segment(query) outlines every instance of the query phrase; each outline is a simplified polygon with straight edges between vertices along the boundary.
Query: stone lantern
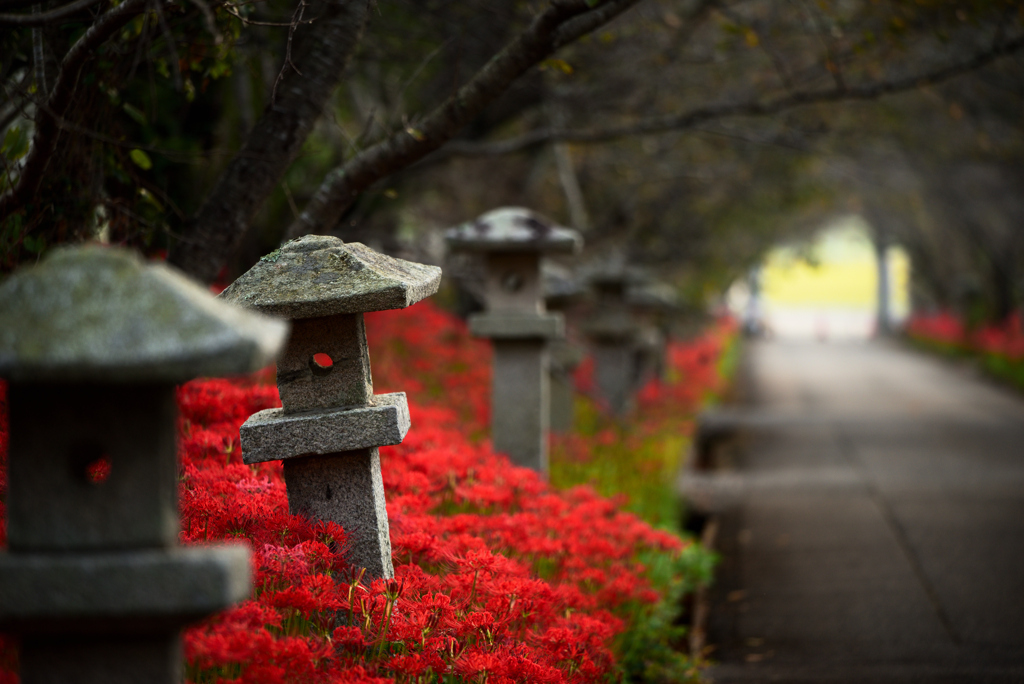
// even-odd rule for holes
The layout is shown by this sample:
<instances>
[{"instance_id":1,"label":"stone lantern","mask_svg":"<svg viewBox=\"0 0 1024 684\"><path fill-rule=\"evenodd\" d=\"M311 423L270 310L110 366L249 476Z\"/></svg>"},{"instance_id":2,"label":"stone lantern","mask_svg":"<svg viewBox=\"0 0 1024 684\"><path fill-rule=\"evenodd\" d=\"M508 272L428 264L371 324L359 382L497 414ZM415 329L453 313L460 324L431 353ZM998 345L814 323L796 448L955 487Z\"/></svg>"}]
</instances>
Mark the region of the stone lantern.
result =
<instances>
[{"instance_id":1,"label":"stone lantern","mask_svg":"<svg viewBox=\"0 0 1024 684\"><path fill-rule=\"evenodd\" d=\"M486 313L470 317L470 329L477 336L490 338L494 345L492 401L492 440L495 450L508 454L514 463L545 473L548 469L547 440L550 407L547 342L565 335L562 315L546 313L540 269L541 257L547 253L573 254L579 250L583 241L577 232L556 225L532 211L521 208L503 208L486 213L473 221L448 230L445 237L452 250L483 253L487 260Z\"/></svg>"},{"instance_id":2,"label":"stone lantern","mask_svg":"<svg viewBox=\"0 0 1024 684\"><path fill-rule=\"evenodd\" d=\"M282 459L290 512L340 524L349 535L349 560L355 568L365 568L367 578L393 578L390 540L378 446L400 444L411 425L405 393L374 395L363 313L407 307L438 291L441 269L389 257L358 243L344 243L337 237L310 235L289 242L261 260L220 295L228 301L266 313L272 313L292 320L292 333L277 365L277 382L283 407L254 413L241 427L240 440L245 464Z\"/></svg>"},{"instance_id":3,"label":"stone lantern","mask_svg":"<svg viewBox=\"0 0 1024 684\"><path fill-rule=\"evenodd\" d=\"M285 339L287 324L229 306L164 265L148 265L128 251L95 246L56 249L40 263L15 273L0 286L0 375L9 381L9 479L7 499L8 552L0 554L0 629L21 635L21 682L135 682L176 684L181 681L180 627L250 596L249 552L245 546L178 547L175 385L200 375L240 374L268 364Z\"/></svg>"},{"instance_id":4,"label":"stone lantern","mask_svg":"<svg viewBox=\"0 0 1024 684\"><path fill-rule=\"evenodd\" d=\"M573 342L568 334L563 338L549 341L550 367L550 428L552 432L562 433L572 431L574 418L575 389L572 376L575 370L583 360L586 351ZM569 315L577 304L583 300L586 290L567 268L549 262L542 265L542 272L545 302L548 309L562 314L566 319L566 328L570 327Z\"/></svg>"},{"instance_id":5,"label":"stone lantern","mask_svg":"<svg viewBox=\"0 0 1024 684\"><path fill-rule=\"evenodd\" d=\"M653 377L665 381L668 366L667 357L670 324L669 317L678 307L678 299L674 288L664 282L646 282L627 291L627 301L637 321L637 330L636 349L639 387Z\"/></svg>"},{"instance_id":6,"label":"stone lantern","mask_svg":"<svg viewBox=\"0 0 1024 684\"><path fill-rule=\"evenodd\" d=\"M637 273L620 265L608 265L591 274L589 281L596 294L596 309L585 325L584 331L590 340L595 364L595 382L598 393L607 403L613 414L622 415L631 409L638 371L634 354L636 325L626 298L627 288L639 280Z\"/></svg>"}]
</instances>

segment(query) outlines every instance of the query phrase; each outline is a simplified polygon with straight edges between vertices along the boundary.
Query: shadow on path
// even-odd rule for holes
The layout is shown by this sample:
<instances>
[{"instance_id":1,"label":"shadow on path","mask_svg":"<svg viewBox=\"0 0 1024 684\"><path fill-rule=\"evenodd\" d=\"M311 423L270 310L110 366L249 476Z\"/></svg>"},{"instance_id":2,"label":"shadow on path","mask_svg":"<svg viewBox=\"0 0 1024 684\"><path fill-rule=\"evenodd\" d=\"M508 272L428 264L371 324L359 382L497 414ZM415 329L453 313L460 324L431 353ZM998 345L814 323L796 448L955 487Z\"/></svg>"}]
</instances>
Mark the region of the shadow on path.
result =
<instances>
[{"instance_id":1,"label":"shadow on path","mask_svg":"<svg viewBox=\"0 0 1024 684\"><path fill-rule=\"evenodd\" d=\"M680 487L703 506L719 511L718 547L724 557L712 596L707 642L715 648L709 656L720 663L708 672L714 682L1024 682L1024 400L939 362L888 344L801 344L761 341L748 347L749 403L724 418L743 428L719 457L715 475L684 477Z\"/></svg>"}]
</instances>

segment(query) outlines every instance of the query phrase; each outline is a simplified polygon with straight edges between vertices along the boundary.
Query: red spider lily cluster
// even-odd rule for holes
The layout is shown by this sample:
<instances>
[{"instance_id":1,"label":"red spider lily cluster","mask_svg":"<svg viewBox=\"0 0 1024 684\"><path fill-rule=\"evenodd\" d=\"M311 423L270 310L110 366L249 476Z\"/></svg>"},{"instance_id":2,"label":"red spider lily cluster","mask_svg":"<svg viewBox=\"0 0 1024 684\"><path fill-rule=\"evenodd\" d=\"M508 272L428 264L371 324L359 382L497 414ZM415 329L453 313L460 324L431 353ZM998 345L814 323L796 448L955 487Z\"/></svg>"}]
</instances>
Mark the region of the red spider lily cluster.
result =
<instances>
[{"instance_id":1,"label":"red spider lily cluster","mask_svg":"<svg viewBox=\"0 0 1024 684\"><path fill-rule=\"evenodd\" d=\"M981 354L1000 357L1010 362L1019 363L1024 361L1024 327L1020 313L1013 314L1000 324L992 324L971 330L954 314L947 312L942 312L931 315L915 315L906 326L906 333L912 338L946 350Z\"/></svg>"},{"instance_id":2,"label":"red spider lily cluster","mask_svg":"<svg viewBox=\"0 0 1024 684\"><path fill-rule=\"evenodd\" d=\"M944 311L928 315L920 314L913 316L908 322L904 331L911 337L934 343L955 347L964 345L967 339L966 330L959 317L949 312Z\"/></svg>"},{"instance_id":3,"label":"red spider lily cluster","mask_svg":"<svg viewBox=\"0 0 1024 684\"><path fill-rule=\"evenodd\" d=\"M996 376L1011 381L1024 389L1024 329L1020 312L1013 314L1000 324L991 324L971 331L955 314L946 312L929 315L916 315L907 323L906 332L910 338L924 345L946 353L962 354L978 356L987 370Z\"/></svg>"},{"instance_id":4,"label":"red spider lily cluster","mask_svg":"<svg viewBox=\"0 0 1024 684\"><path fill-rule=\"evenodd\" d=\"M533 471L515 467L478 437L488 423L490 356L488 344L472 339L461 322L426 302L406 310L368 315L376 391L408 391L414 427L402 445L380 449L395 563L395 579L368 581L346 562L346 533L338 526L289 514L280 462L243 465L238 442L238 427L253 412L281 404L267 372L245 379L203 379L178 389L181 541L186 544L233 541L247 542L253 550L254 595L249 600L190 629L185 634L186 673L191 682L528 682L588 682L622 678L615 647L635 617L665 598L649 579L645 558L679 555L688 543L647 523L585 486L558 492ZM653 421L672 416L675 402L693 403L715 381L709 376L644 388L639 401ZM714 344L672 348L673 370L713 367ZM11 642L0 639L0 682L15 681L16 660ZM5 491L7 425L0 422L0 492ZM5 389L0 383L0 420L6 421Z\"/></svg>"},{"instance_id":5,"label":"red spider lily cluster","mask_svg":"<svg viewBox=\"0 0 1024 684\"><path fill-rule=\"evenodd\" d=\"M1013 314L1000 324L991 324L975 330L969 330L956 315L948 312L942 312L930 315L916 315L909 322L906 328L907 334L915 338L963 350L1002 356L1012 361L1024 361L1024 329L1020 313Z\"/></svg>"}]
</instances>

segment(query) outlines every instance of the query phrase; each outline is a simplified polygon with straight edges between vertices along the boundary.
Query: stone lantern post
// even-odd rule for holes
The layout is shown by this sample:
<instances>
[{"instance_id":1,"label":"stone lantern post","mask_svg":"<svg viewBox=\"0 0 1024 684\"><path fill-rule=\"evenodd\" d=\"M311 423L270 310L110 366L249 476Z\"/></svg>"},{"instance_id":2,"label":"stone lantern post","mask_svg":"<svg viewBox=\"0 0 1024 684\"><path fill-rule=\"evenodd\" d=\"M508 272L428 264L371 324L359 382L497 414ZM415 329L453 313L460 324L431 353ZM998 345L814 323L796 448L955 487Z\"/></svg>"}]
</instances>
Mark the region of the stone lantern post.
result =
<instances>
[{"instance_id":1,"label":"stone lantern post","mask_svg":"<svg viewBox=\"0 0 1024 684\"><path fill-rule=\"evenodd\" d=\"M78 247L55 250L37 265L20 270L0 286L0 376L9 380L9 419L8 552L0 554L0 629L21 635L21 682L126 682L176 684L181 681L180 627L250 596L249 552L245 546L178 547L175 385L199 375L240 374L268 364L285 339L285 323L245 312L215 300L209 292L162 265L148 265L131 253L116 248Z\"/></svg>"},{"instance_id":2,"label":"stone lantern post","mask_svg":"<svg viewBox=\"0 0 1024 684\"><path fill-rule=\"evenodd\" d=\"M613 414L622 415L631 409L638 371L634 351L636 325L626 299L627 287L638 279L635 274L620 266L609 266L592 274L589 279L596 296L596 309L584 327L584 331L590 340L595 364L595 382L598 393L607 403Z\"/></svg>"},{"instance_id":3,"label":"stone lantern post","mask_svg":"<svg viewBox=\"0 0 1024 684\"><path fill-rule=\"evenodd\" d=\"M495 450L508 454L514 463L544 473L548 471L547 441L550 408L547 341L564 336L564 322L561 315L546 313L540 271L541 256L546 253L576 253L583 241L577 232L555 225L534 212L521 208L503 208L486 213L475 220L446 231L446 240L452 249L483 253L487 259L486 313L472 316L469 321L471 331L477 336L490 338L494 345L492 401L492 440Z\"/></svg>"},{"instance_id":4,"label":"stone lantern post","mask_svg":"<svg viewBox=\"0 0 1024 684\"><path fill-rule=\"evenodd\" d=\"M405 393L374 395L363 313L406 307L438 291L441 268L390 258L359 243L344 243L336 237L311 235L291 241L263 259L220 294L227 301L292 320L291 336L277 366L277 382L283 407L254 413L241 427L240 440L245 464L282 459L290 512L340 524L349 535L349 560L355 568L365 568L367 578L393 578L391 547L378 447L401 443L411 425Z\"/></svg>"},{"instance_id":5,"label":"stone lantern post","mask_svg":"<svg viewBox=\"0 0 1024 684\"><path fill-rule=\"evenodd\" d=\"M667 353L669 337L669 317L679 304L675 290L668 284L660 282L650 282L631 289L627 293L627 302L635 315L638 331L636 345L638 376L638 386L643 386L648 380L655 378L665 381L667 371Z\"/></svg>"},{"instance_id":6,"label":"stone lantern post","mask_svg":"<svg viewBox=\"0 0 1024 684\"><path fill-rule=\"evenodd\" d=\"M571 340L568 334L563 338L551 340L549 344L550 364L550 429L554 432L563 433L573 430L575 391L572 375L585 356L585 351ZM570 326L569 315L575 305L583 299L586 291L568 269L551 263L544 263L542 270L545 302L548 309L562 314L566 319L567 333Z\"/></svg>"}]
</instances>

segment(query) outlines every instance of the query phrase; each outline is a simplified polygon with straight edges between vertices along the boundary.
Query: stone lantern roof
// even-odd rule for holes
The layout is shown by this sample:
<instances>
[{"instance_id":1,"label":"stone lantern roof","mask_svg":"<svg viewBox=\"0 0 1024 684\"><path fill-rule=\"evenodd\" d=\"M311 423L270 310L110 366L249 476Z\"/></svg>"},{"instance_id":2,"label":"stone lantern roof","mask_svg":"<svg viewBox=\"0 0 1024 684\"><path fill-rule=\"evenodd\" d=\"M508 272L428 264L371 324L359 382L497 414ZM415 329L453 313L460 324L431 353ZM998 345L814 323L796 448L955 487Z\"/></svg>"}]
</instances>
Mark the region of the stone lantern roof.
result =
<instances>
[{"instance_id":1,"label":"stone lantern roof","mask_svg":"<svg viewBox=\"0 0 1024 684\"><path fill-rule=\"evenodd\" d=\"M239 374L252 371L272 362L287 333L287 323L242 310L215 300L209 291L162 264L149 264L127 250L96 245L56 248L37 265L21 269L0 285L0 376L19 382L182 382L195 377Z\"/></svg>"},{"instance_id":2,"label":"stone lantern roof","mask_svg":"<svg viewBox=\"0 0 1024 684\"><path fill-rule=\"evenodd\" d=\"M287 243L268 255L223 291L221 298L240 306L290 319L311 318L405 308L435 293L439 287L441 272L439 267L419 264L383 255L360 243L346 243L334 236L308 235Z\"/></svg>"},{"instance_id":3,"label":"stone lantern roof","mask_svg":"<svg viewBox=\"0 0 1024 684\"><path fill-rule=\"evenodd\" d=\"M453 250L488 252L516 252L531 251L553 253L577 253L582 245L582 239L578 232L552 223L544 217L528 209L519 207L507 207L493 210L473 220L446 231L445 239Z\"/></svg>"},{"instance_id":4,"label":"stone lantern roof","mask_svg":"<svg viewBox=\"0 0 1024 684\"><path fill-rule=\"evenodd\" d=\"M586 270L586 280L593 286L600 288L621 288L624 292L625 288L636 288L650 281L649 274L640 268L612 262L597 265Z\"/></svg>"}]
</instances>

